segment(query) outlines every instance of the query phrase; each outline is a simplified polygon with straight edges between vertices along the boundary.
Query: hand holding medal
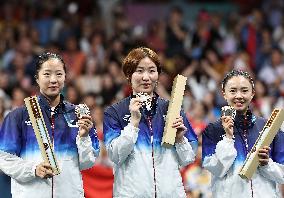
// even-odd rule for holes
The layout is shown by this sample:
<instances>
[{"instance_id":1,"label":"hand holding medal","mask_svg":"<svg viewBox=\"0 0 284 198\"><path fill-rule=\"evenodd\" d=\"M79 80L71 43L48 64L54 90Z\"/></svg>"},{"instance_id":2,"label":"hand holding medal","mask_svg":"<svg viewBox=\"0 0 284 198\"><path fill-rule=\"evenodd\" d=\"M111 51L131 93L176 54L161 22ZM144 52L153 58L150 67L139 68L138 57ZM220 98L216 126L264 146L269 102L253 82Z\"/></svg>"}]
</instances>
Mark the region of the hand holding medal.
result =
<instances>
[{"instance_id":1,"label":"hand holding medal","mask_svg":"<svg viewBox=\"0 0 284 198\"><path fill-rule=\"evenodd\" d=\"M222 116L231 116L234 121L236 115L236 111L233 107L229 106L225 106L221 108L221 112Z\"/></svg>"},{"instance_id":2,"label":"hand holding medal","mask_svg":"<svg viewBox=\"0 0 284 198\"><path fill-rule=\"evenodd\" d=\"M140 98L142 103L142 106L149 111L151 110L152 98L151 96L146 93L142 92L140 92L135 95Z\"/></svg>"},{"instance_id":3,"label":"hand holding medal","mask_svg":"<svg viewBox=\"0 0 284 198\"><path fill-rule=\"evenodd\" d=\"M222 116L221 118L223 127L226 133L226 136L230 139L232 139L234 137L233 130L234 124L234 120L236 115L236 111L233 107L229 106L223 106L221 110Z\"/></svg>"},{"instance_id":4,"label":"hand holding medal","mask_svg":"<svg viewBox=\"0 0 284 198\"><path fill-rule=\"evenodd\" d=\"M92 119L90 115L90 111L87 105L85 104L80 104L76 106L75 111L76 114L79 120L78 120L77 124L79 127L79 133L80 137L86 137L89 133L89 132L93 125Z\"/></svg>"}]
</instances>

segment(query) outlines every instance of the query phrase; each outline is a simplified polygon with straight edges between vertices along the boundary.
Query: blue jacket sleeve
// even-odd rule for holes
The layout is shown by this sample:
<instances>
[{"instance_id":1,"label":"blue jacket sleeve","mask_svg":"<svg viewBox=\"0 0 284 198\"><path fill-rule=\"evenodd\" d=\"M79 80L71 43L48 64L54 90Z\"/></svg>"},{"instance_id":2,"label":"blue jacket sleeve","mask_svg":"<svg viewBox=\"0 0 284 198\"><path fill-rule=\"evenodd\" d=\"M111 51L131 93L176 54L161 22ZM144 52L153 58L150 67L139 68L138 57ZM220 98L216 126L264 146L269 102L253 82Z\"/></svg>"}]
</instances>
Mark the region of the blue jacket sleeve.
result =
<instances>
[{"instance_id":1,"label":"blue jacket sleeve","mask_svg":"<svg viewBox=\"0 0 284 198\"><path fill-rule=\"evenodd\" d=\"M84 170L90 168L94 165L96 157L99 156L99 144L95 128L91 128L91 129L88 136L84 137L80 137L79 134L76 138L76 142L78 150L80 167L80 170Z\"/></svg>"},{"instance_id":2,"label":"blue jacket sleeve","mask_svg":"<svg viewBox=\"0 0 284 198\"><path fill-rule=\"evenodd\" d=\"M185 136L185 141L182 143L175 143L175 146L178 157L179 164L182 166L185 166L189 164L190 163L194 162L198 147L198 144L197 137L187 118L183 112L181 114L183 118L183 122L187 130L184 136Z\"/></svg>"},{"instance_id":3,"label":"blue jacket sleeve","mask_svg":"<svg viewBox=\"0 0 284 198\"><path fill-rule=\"evenodd\" d=\"M218 142L214 140L214 138L210 135L211 133L209 132L214 131L214 129L213 124L209 124L205 129L202 134L202 162L206 156L210 156L215 153L216 146Z\"/></svg>"},{"instance_id":4,"label":"blue jacket sleeve","mask_svg":"<svg viewBox=\"0 0 284 198\"><path fill-rule=\"evenodd\" d=\"M0 168L3 172L19 182L27 182L35 178L34 169L34 162L32 161L23 160L21 157L20 159L22 141L23 141L21 125L23 121L23 114L24 108L18 108L8 114L5 118L2 126L0 130Z\"/></svg>"},{"instance_id":5,"label":"blue jacket sleeve","mask_svg":"<svg viewBox=\"0 0 284 198\"><path fill-rule=\"evenodd\" d=\"M122 164L129 155L133 150L136 142L137 140L139 128L134 127L130 123L122 129L120 125L121 125L115 110L111 108L106 109L104 120L104 138L109 158L116 164Z\"/></svg>"},{"instance_id":6,"label":"blue jacket sleeve","mask_svg":"<svg viewBox=\"0 0 284 198\"><path fill-rule=\"evenodd\" d=\"M21 144L22 134L21 125L23 117L22 110L23 112L23 108L19 108L11 112L5 117L4 121L0 130L0 150L4 151L5 152L19 156L21 151Z\"/></svg>"},{"instance_id":7,"label":"blue jacket sleeve","mask_svg":"<svg viewBox=\"0 0 284 198\"><path fill-rule=\"evenodd\" d=\"M195 153L197 152L198 144L198 139L196 134L194 130L188 120L184 112L182 112L181 115L182 115L184 124L187 129L186 134L185 132L185 136L191 145L191 146Z\"/></svg>"},{"instance_id":8,"label":"blue jacket sleeve","mask_svg":"<svg viewBox=\"0 0 284 198\"><path fill-rule=\"evenodd\" d=\"M104 142L107 147L112 141L114 139L120 136L122 128L123 127L119 124L119 120L117 118L116 112L111 108L113 107L109 107L104 113L103 129L104 137Z\"/></svg>"},{"instance_id":9,"label":"blue jacket sleeve","mask_svg":"<svg viewBox=\"0 0 284 198\"><path fill-rule=\"evenodd\" d=\"M203 167L212 173L213 175L221 178L225 176L234 162L235 159L237 155L237 152L234 146L234 141L235 140L226 138L226 136L223 136L223 130L220 125L220 123L217 123L213 124L209 124L206 128L202 135L202 163Z\"/></svg>"}]
</instances>

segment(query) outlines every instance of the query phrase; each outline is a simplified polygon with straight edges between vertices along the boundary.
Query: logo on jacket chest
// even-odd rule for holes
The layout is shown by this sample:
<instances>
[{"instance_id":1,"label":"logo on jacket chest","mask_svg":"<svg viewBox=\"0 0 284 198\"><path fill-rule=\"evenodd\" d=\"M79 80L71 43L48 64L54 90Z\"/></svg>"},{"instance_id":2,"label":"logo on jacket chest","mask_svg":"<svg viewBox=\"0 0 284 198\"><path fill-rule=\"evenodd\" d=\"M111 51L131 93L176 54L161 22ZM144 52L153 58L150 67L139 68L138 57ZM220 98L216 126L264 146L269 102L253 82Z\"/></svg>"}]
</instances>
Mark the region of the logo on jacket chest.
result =
<instances>
[{"instance_id":1,"label":"logo on jacket chest","mask_svg":"<svg viewBox=\"0 0 284 198\"><path fill-rule=\"evenodd\" d=\"M129 122L130 120L130 115L125 115L123 118L124 121Z\"/></svg>"},{"instance_id":2,"label":"logo on jacket chest","mask_svg":"<svg viewBox=\"0 0 284 198\"><path fill-rule=\"evenodd\" d=\"M130 119L131 115L127 114L128 115L124 115L123 120L127 122L130 122ZM166 121L166 116L168 115L163 115L163 120Z\"/></svg>"},{"instance_id":3,"label":"logo on jacket chest","mask_svg":"<svg viewBox=\"0 0 284 198\"><path fill-rule=\"evenodd\" d=\"M27 121L25 121L25 123L27 126L31 126L32 124L33 123L29 120Z\"/></svg>"}]
</instances>

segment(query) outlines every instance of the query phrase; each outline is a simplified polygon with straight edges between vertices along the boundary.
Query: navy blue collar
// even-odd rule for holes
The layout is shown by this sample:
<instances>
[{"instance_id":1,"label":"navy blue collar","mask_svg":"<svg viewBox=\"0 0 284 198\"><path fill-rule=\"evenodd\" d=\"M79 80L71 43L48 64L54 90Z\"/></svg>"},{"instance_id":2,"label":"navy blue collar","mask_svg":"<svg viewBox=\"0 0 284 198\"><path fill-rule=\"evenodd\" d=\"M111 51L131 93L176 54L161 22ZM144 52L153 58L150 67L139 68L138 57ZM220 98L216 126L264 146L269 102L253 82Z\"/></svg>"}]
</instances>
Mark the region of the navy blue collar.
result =
<instances>
[{"instance_id":1,"label":"navy blue collar","mask_svg":"<svg viewBox=\"0 0 284 198\"><path fill-rule=\"evenodd\" d=\"M251 110L247 110L246 114L245 115L236 113L235 121L234 122L236 127L239 128L243 129L243 130L245 129L249 129L253 127L255 123L256 119L255 115L252 114Z\"/></svg>"},{"instance_id":2,"label":"navy blue collar","mask_svg":"<svg viewBox=\"0 0 284 198\"><path fill-rule=\"evenodd\" d=\"M61 93L60 95L60 101L59 103L55 108L54 112L55 114L60 113L68 112L75 108L75 105L73 105L64 100L64 97ZM50 104L48 100L43 94L39 94L38 96L38 100L41 105L42 105L44 109L51 113L51 108Z\"/></svg>"}]
</instances>

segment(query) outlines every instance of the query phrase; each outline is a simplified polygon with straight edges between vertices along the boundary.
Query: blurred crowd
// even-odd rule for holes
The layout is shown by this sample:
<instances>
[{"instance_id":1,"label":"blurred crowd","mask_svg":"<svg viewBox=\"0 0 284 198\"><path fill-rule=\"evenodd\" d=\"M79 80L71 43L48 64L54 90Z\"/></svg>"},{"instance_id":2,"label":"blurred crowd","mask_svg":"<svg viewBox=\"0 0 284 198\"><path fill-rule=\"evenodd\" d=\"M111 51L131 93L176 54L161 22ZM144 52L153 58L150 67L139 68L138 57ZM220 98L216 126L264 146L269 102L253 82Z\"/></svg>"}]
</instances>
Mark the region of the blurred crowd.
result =
<instances>
[{"instance_id":1,"label":"blurred crowd","mask_svg":"<svg viewBox=\"0 0 284 198\"><path fill-rule=\"evenodd\" d=\"M274 107L284 108L284 61L283 57L284 47L284 0L267 0L257 1L257 6L245 10L239 9L235 12L213 12L201 8L193 19L185 18L185 12L191 12L173 4L169 9L166 18L157 17L148 21L146 25L132 24L125 8L127 1L97 0L71 1L63 0L57 1L47 0L43 1L29 0L1 0L0 5L0 125L6 114L13 109L23 104L24 98L38 92L34 79L35 71L35 59L38 54L48 51L60 54L66 63L68 73L64 93L65 99L75 104L85 103L90 107L93 118L101 140L103 112L105 107L127 96L131 93L130 87L121 70L121 62L123 58L131 48L139 46L147 46L155 50L160 56L163 67L163 72L160 76L157 92L161 97L169 99L173 78L179 73L189 78L184 97L184 108L199 138L206 125L220 117L220 108L226 104L221 95L220 83L225 73L232 69L239 69L248 71L254 76L256 93L251 107L255 114L268 118ZM185 187L191 197L210 197L210 175L201 168L201 148L195 163L182 169ZM104 150L98 162L106 166L111 167Z\"/></svg>"}]
</instances>

